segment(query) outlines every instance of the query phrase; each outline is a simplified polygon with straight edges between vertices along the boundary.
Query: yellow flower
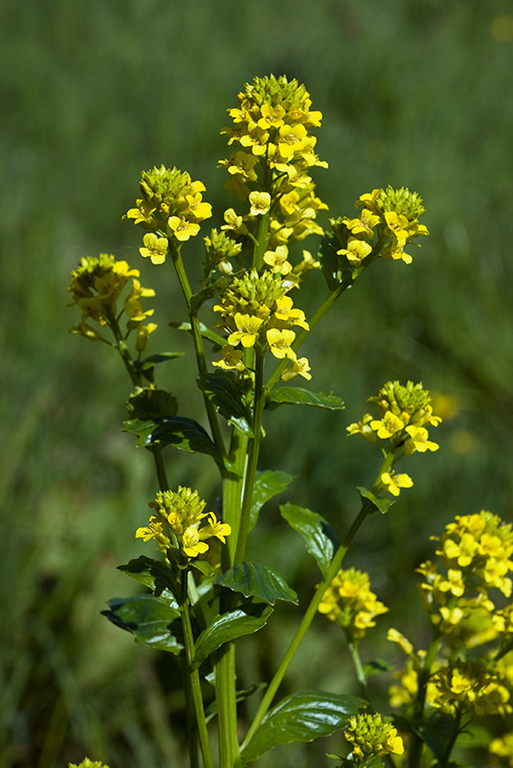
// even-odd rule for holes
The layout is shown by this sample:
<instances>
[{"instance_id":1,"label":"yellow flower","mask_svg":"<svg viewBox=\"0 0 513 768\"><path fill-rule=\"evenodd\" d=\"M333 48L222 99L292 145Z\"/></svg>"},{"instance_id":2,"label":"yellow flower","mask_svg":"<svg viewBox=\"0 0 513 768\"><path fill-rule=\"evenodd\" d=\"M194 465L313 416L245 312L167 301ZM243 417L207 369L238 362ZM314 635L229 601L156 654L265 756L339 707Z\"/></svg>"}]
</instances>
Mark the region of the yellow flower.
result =
<instances>
[{"instance_id":1,"label":"yellow flower","mask_svg":"<svg viewBox=\"0 0 513 768\"><path fill-rule=\"evenodd\" d=\"M311 370L307 357L303 357L295 360L290 360L281 375L281 381L287 381L293 378L297 375L300 375L309 381L312 377L309 371Z\"/></svg>"},{"instance_id":2,"label":"yellow flower","mask_svg":"<svg viewBox=\"0 0 513 768\"><path fill-rule=\"evenodd\" d=\"M271 197L269 193L265 192L254 191L249 194L250 214L254 216L264 215L270 210L271 202Z\"/></svg>"},{"instance_id":3,"label":"yellow flower","mask_svg":"<svg viewBox=\"0 0 513 768\"><path fill-rule=\"evenodd\" d=\"M377 599L376 595L370 590L369 575L351 568L346 570L340 570L325 592L318 608L319 612L326 615L331 621L336 621L343 629L350 640L363 638L368 628L375 626L375 617L388 611L387 607Z\"/></svg>"},{"instance_id":4,"label":"yellow flower","mask_svg":"<svg viewBox=\"0 0 513 768\"><path fill-rule=\"evenodd\" d=\"M295 333L290 330L283 330L281 331L275 328L271 328L266 333L267 340L272 354L279 359L283 359L284 357L288 357L292 359L296 358L295 352L292 350L291 345L295 338Z\"/></svg>"},{"instance_id":5,"label":"yellow flower","mask_svg":"<svg viewBox=\"0 0 513 768\"><path fill-rule=\"evenodd\" d=\"M287 159L293 156L297 152L301 151L307 143L307 132L305 126L300 124L295 126L283 125L279 127L278 148L279 152L282 158Z\"/></svg>"},{"instance_id":6,"label":"yellow flower","mask_svg":"<svg viewBox=\"0 0 513 768\"><path fill-rule=\"evenodd\" d=\"M412 656L414 648L412 644L404 635L394 628L389 628L387 635L387 640L398 644L403 652L408 656Z\"/></svg>"},{"instance_id":7,"label":"yellow flower","mask_svg":"<svg viewBox=\"0 0 513 768\"><path fill-rule=\"evenodd\" d=\"M347 248L338 250L336 254L341 254L345 255L350 263L355 266L359 265L372 251L372 246L367 242L356 237L349 237L347 245Z\"/></svg>"},{"instance_id":8,"label":"yellow flower","mask_svg":"<svg viewBox=\"0 0 513 768\"><path fill-rule=\"evenodd\" d=\"M405 427L405 431L411 436L405 447L405 453L412 453L416 451L424 453L426 450L435 451L440 447L435 443L428 440L428 431L423 427L419 427L412 425Z\"/></svg>"},{"instance_id":9,"label":"yellow flower","mask_svg":"<svg viewBox=\"0 0 513 768\"><path fill-rule=\"evenodd\" d=\"M188 221L187 219L176 216L173 216L168 219L168 224L169 228L176 239L182 242L188 241L191 236L197 235L200 229L199 225L197 223Z\"/></svg>"},{"instance_id":10,"label":"yellow flower","mask_svg":"<svg viewBox=\"0 0 513 768\"><path fill-rule=\"evenodd\" d=\"M388 438L401 431L405 426L403 420L390 411L387 411L382 420L372 420L370 423L370 428L377 432L377 436L382 439Z\"/></svg>"},{"instance_id":11,"label":"yellow flower","mask_svg":"<svg viewBox=\"0 0 513 768\"><path fill-rule=\"evenodd\" d=\"M408 488L413 486L413 480L406 474L397 474L391 471L390 473L386 472L382 473L381 478L382 483L385 485L387 490L394 496L399 496L401 488Z\"/></svg>"},{"instance_id":12,"label":"yellow flower","mask_svg":"<svg viewBox=\"0 0 513 768\"><path fill-rule=\"evenodd\" d=\"M234 319L237 330L228 337L228 344L232 346L237 346L239 342L246 348L252 347L256 343L258 336L258 331L263 322L261 318L247 314L236 313Z\"/></svg>"},{"instance_id":13,"label":"yellow flower","mask_svg":"<svg viewBox=\"0 0 513 768\"><path fill-rule=\"evenodd\" d=\"M137 331L136 350L141 353L146 349L147 343L149 335L157 329L158 325L154 323L149 323L146 325L139 325Z\"/></svg>"},{"instance_id":14,"label":"yellow flower","mask_svg":"<svg viewBox=\"0 0 513 768\"><path fill-rule=\"evenodd\" d=\"M263 259L265 263L271 267L271 271L285 276L292 271L292 264L287 260L288 254L288 248L284 245L280 245L273 251L269 250L264 253Z\"/></svg>"},{"instance_id":15,"label":"yellow flower","mask_svg":"<svg viewBox=\"0 0 513 768\"><path fill-rule=\"evenodd\" d=\"M160 237L153 233L146 233L143 238L144 247L140 247L139 251L144 258L150 257L152 264L159 264L164 263L167 254L168 244L168 240L164 237Z\"/></svg>"}]
</instances>

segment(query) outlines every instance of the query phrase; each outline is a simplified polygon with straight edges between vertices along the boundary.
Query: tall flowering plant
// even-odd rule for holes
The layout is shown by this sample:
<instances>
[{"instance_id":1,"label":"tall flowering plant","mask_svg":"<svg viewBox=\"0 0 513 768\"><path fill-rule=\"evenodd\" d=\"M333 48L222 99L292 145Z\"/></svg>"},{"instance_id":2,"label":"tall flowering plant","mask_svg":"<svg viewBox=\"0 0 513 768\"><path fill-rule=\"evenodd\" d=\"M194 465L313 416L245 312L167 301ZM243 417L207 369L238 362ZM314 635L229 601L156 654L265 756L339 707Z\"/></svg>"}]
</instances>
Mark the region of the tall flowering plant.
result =
<instances>
[{"instance_id":1,"label":"tall flowering plant","mask_svg":"<svg viewBox=\"0 0 513 768\"><path fill-rule=\"evenodd\" d=\"M301 536L319 568L320 579L282 660L269 681L251 722L240 724L236 704L257 689L238 691L236 646L240 638L264 629L280 600L297 605L298 596L275 569L248 558L248 538L266 501L285 490L292 478L284 472L260 467L260 451L266 417L283 404L337 410L345 407L340 397L296 385L314 375L302 349L317 323L348 288L379 258L411 264L410 245L428 230L419 221L424 212L421 197L405 188L376 189L357 198L355 216L331 218L328 232L317 221L317 213L328 208L316 195L311 171L328 165L317 156L315 130L322 122L303 84L270 75L247 84L229 115L233 123L222 131L228 138L230 156L220 161L238 203L221 214L219 227L203 232L203 274L199 286L192 288L187 269L188 252L213 212L204 198L205 186L177 168L156 167L141 174L139 196L124 218L145 230L139 252L161 273L178 281L187 306L187 319L174 326L191 337L206 423L179 415L176 397L156 384L156 369L174 353L146 354L149 337L158 328L146 303L155 292L140 285L138 270L108 254L82 259L68 289L82 314L74 333L108 344L119 353L133 385L124 426L154 457L158 488L147 523L136 530L135 536L156 546L156 557L144 554L119 568L147 589L141 596L112 600L105 614L113 623L133 634L137 641L178 656L185 696L190 766L236 768L257 760L271 748L294 741L308 742L344 728L348 754L334 757L341 765L430 765L449 766L452 749L473 715L509 712L508 656L512 629L511 606L496 609L488 591L495 587L509 597L513 539L510 528L486 513L456 520L438 540L442 567L430 562L420 565L422 599L434 632L428 651L419 651L396 629L388 634L408 657L391 690L391 706L405 710L388 717L375 711L358 646L386 608L371 590L368 574L341 565L360 527L372 514L384 513L413 480L396 466L413 454L437 450L428 430L439 425L429 394L421 384L389 382L370 400L376 412L347 428L377 446L382 458L371 488L358 487L362 507L347 531L340 531L319 513L290 503L280 506L282 517ZM276 702L278 687L317 612L340 626L349 649L361 695L301 689ZM195 488L168 486L164 453L169 447L209 455L219 471L222 504L207 503ZM310 317L299 307L302 285L312 270L323 271L327 293ZM479 660L469 658L468 649L498 638L501 643ZM318 254L293 246L312 234L322 238ZM213 686L207 713L203 680ZM437 742L432 735L440 721L445 727ZM212 732L217 734L218 758L212 752ZM508 744L497 740L496 755ZM87 759L82 766L102 766Z\"/></svg>"}]
</instances>

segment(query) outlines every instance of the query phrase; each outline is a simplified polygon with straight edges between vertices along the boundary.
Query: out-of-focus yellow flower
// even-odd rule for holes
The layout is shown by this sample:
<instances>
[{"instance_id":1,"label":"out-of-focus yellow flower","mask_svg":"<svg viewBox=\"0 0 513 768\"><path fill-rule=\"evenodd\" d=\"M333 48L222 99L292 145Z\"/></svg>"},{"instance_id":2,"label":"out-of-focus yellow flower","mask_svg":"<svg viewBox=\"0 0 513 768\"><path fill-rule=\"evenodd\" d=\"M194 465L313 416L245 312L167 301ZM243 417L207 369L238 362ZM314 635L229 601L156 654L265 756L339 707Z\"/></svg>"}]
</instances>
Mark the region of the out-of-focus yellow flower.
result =
<instances>
[{"instance_id":1,"label":"out-of-focus yellow flower","mask_svg":"<svg viewBox=\"0 0 513 768\"><path fill-rule=\"evenodd\" d=\"M508 765L513 768L513 731L504 734L504 736L493 739L488 748L488 751L492 754L504 758L508 758ZM513 18L512 20L512 38L513 36Z\"/></svg>"},{"instance_id":2,"label":"out-of-focus yellow flower","mask_svg":"<svg viewBox=\"0 0 513 768\"><path fill-rule=\"evenodd\" d=\"M351 568L347 570L340 570L327 589L318 608L319 612L325 615L332 621L336 621L343 629L349 640L360 639L365 635L368 628L375 626L375 617L388 611L387 607L377 599L376 595L370 590L369 575Z\"/></svg>"},{"instance_id":3,"label":"out-of-focus yellow flower","mask_svg":"<svg viewBox=\"0 0 513 768\"><path fill-rule=\"evenodd\" d=\"M474 660L465 662L458 661L450 663L436 671L431 680L434 687L434 693L432 705L449 714L464 711L480 716L489 715L499 715L503 716L513 710L509 703L510 693L498 676L487 669L484 662Z\"/></svg>"}]
</instances>

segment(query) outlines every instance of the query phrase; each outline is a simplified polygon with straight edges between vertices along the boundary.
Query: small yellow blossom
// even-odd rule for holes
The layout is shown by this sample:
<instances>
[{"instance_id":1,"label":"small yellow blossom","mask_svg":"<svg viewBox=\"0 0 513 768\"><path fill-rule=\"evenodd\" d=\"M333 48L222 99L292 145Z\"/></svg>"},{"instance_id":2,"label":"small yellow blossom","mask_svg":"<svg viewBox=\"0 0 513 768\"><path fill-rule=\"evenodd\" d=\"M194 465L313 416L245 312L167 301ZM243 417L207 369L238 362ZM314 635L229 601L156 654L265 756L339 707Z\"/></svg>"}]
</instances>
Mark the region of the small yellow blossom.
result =
<instances>
[{"instance_id":1,"label":"small yellow blossom","mask_svg":"<svg viewBox=\"0 0 513 768\"><path fill-rule=\"evenodd\" d=\"M386 490L395 496L399 496L401 488L408 488L413 486L413 481L406 473L398 474L392 471L382 473L381 478L382 483L386 486Z\"/></svg>"},{"instance_id":2,"label":"small yellow blossom","mask_svg":"<svg viewBox=\"0 0 513 768\"><path fill-rule=\"evenodd\" d=\"M508 759L508 765L513 768L513 730L500 737L493 739L488 748L490 753L499 757ZM513 22L512 27L513 29Z\"/></svg>"},{"instance_id":3,"label":"small yellow blossom","mask_svg":"<svg viewBox=\"0 0 513 768\"><path fill-rule=\"evenodd\" d=\"M266 333L267 340L271 352L276 358L281 359L288 357L294 360L296 356L290 345L292 344L295 338L295 333L290 330L279 330L275 328L271 328Z\"/></svg>"},{"instance_id":4,"label":"small yellow blossom","mask_svg":"<svg viewBox=\"0 0 513 768\"><path fill-rule=\"evenodd\" d=\"M412 644L404 635L394 628L389 628L387 635L387 640L398 644L403 652L408 656L412 656L414 648Z\"/></svg>"},{"instance_id":5,"label":"small yellow blossom","mask_svg":"<svg viewBox=\"0 0 513 768\"><path fill-rule=\"evenodd\" d=\"M423 427L419 427L412 425L406 427L405 431L410 435L410 439L406 445L405 452L410 453L417 451L422 453L428 450L433 451L437 451L440 445L428 440L428 431Z\"/></svg>"},{"instance_id":6,"label":"small yellow blossom","mask_svg":"<svg viewBox=\"0 0 513 768\"><path fill-rule=\"evenodd\" d=\"M199 225L197 223L188 221L187 219L176 216L173 216L168 219L168 226L175 238L181 242L184 242L189 240L191 236L197 235L200 229Z\"/></svg>"},{"instance_id":7,"label":"small yellow blossom","mask_svg":"<svg viewBox=\"0 0 513 768\"><path fill-rule=\"evenodd\" d=\"M350 640L359 639L365 635L368 628L375 626L375 617L388 611L387 607L377 599L376 595L370 590L369 575L351 568L347 570L340 570L327 589L318 608L319 612L325 615L332 621L336 621L343 629Z\"/></svg>"},{"instance_id":8,"label":"small yellow blossom","mask_svg":"<svg viewBox=\"0 0 513 768\"><path fill-rule=\"evenodd\" d=\"M168 240L164 237L160 237L153 233L148 233L143 236L144 247L139 248L139 251L144 258L150 258L153 264L159 264L164 263L167 254L168 246Z\"/></svg>"},{"instance_id":9,"label":"small yellow blossom","mask_svg":"<svg viewBox=\"0 0 513 768\"><path fill-rule=\"evenodd\" d=\"M358 266L372 251L372 246L364 240L362 240L356 237L350 237L347 244L347 248L338 250L337 253L345 255L352 266Z\"/></svg>"},{"instance_id":10,"label":"small yellow blossom","mask_svg":"<svg viewBox=\"0 0 513 768\"><path fill-rule=\"evenodd\" d=\"M404 429L404 421L400 418L390 411L387 411L382 420L372 420L370 423L370 427L376 432L378 437L382 439L388 438Z\"/></svg>"},{"instance_id":11,"label":"small yellow blossom","mask_svg":"<svg viewBox=\"0 0 513 768\"><path fill-rule=\"evenodd\" d=\"M281 375L281 381L287 381L293 378L297 375L299 375L308 380L312 378L310 371L311 370L308 359L305 357L293 360L290 360Z\"/></svg>"},{"instance_id":12,"label":"small yellow blossom","mask_svg":"<svg viewBox=\"0 0 513 768\"><path fill-rule=\"evenodd\" d=\"M284 245L278 245L274 251L266 251L264 254L263 259L266 264L270 266L272 271L285 276L293 269L292 264L287 260L288 254L288 248Z\"/></svg>"},{"instance_id":13,"label":"small yellow blossom","mask_svg":"<svg viewBox=\"0 0 513 768\"><path fill-rule=\"evenodd\" d=\"M271 195L267 192L254 191L249 194L250 212L252 216L257 216L266 214L270 210L271 202Z\"/></svg>"},{"instance_id":14,"label":"small yellow blossom","mask_svg":"<svg viewBox=\"0 0 513 768\"><path fill-rule=\"evenodd\" d=\"M232 346L237 346L239 342L246 348L254 346L258 337L258 331L263 322L261 318L246 314L236 313L234 319L237 330L228 336L228 344Z\"/></svg>"}]
</instances>

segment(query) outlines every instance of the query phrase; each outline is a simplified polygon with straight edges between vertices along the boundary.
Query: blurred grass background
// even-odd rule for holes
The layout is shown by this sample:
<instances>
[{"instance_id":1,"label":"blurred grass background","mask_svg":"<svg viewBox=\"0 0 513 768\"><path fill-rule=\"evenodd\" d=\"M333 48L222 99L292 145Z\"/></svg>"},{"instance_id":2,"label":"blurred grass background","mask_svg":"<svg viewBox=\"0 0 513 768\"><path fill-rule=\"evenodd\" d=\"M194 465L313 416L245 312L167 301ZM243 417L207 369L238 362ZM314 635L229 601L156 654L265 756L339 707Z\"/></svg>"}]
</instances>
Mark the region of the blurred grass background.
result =
<instances>
[{"instance_id":1,"label":"blurred grass background","mask_svg":"<svg viewBox=\"0 0 513 768\"><path fill-rule=\"evenodd\" d=\"M142 551L132 532L147 519L147 505L155 489L150 455L135 451L132 437L119 432L129 385L123 370L106 348L67 334L77 315L67 307L69 274L83 255L112 252L140 269L143 284L157 287L161 336L155 349L182 349L183 341L166 328L167 319L180 319L183 307L176 287L158 283L155 268L138 258L141 230L119 220L135 198L140 170L162 163L184 169L207 184L206 197L220 212L235 202L220 188L226 179L215 163L228 152L219 131L244 82L271 72L303 80L324 117L317 148L331 168L316 172L319 195L329 203L332 215L349 215L359 194L387 184L409 187L423 195L430 238L423 238L412 265L379 262L326 318L307 353L315 375L310 386L343 395L348 409L336 415L280 409L271 422L262 465L285 469L297 477L289 499L323 513L342 531L358 507L355 485L372 482L377 455L364 441L346 440L344 426L363 415L366 399L390 378L422 380L428 389L447 396L452 416L437 430L440 452L409 462L415 485L384 519L372 519L347 563L369 570L378 596L392 608L364 655L395 655L382 640L389 621L422 644L427 630L418 627L412 569L433 551L428 539L455 515L487 508L511 521L513 398L513 326L512 322L513 8L510 0L388 0L260 0L257 4L235 0L91 0L81 4L67 0L3 1L0 7L0 244L2 257L1 486L0 767L59 768L88 754L113 767L183 765L180 740L181 702L175 691L173 663L137 645L98 614L110 597L128 594L133 587L114 567ZM318 621L287 684L344 690L350 676L343 644L334 627ZM297 587L304 603L318 577L299 540L270 508L251 555L276 565ZM254 683L275 667L298 615L293 609L244 646L241 685ZM168 453L170 482L196 485L204 496L216 496L215 474L205 459ZM336 741L270 755L262 765L322 765ZM182 396L181 414L196 413L187 385L188 362L180 360L161 372L161 383ZM313 308L324 287L316 274L303 301Z\"/></svg>"}]
</instances>

